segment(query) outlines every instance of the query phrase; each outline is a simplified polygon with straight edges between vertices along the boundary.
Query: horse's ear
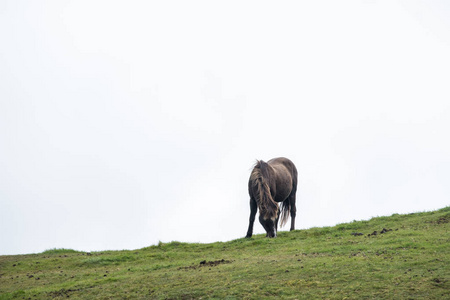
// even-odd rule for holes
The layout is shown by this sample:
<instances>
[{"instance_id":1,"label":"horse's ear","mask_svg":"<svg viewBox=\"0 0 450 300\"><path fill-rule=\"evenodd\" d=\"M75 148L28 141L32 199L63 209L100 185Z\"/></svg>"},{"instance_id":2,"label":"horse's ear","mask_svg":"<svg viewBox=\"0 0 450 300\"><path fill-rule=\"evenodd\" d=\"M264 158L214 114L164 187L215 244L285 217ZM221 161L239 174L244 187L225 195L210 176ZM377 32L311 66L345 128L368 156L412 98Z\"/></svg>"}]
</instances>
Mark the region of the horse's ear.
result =
<instances>
[{"instance_id":1,"label":"horse's ear","mask_svg":"<svg viewBox=\"0 0 450 300\"><path fill-rule=\"evenodd\" d=\"M261 168L261 164L262 164L265 162L261 160L256 160L255 165L254 163L253 168L257 168L259 169Z\"/></svg>"},{"instance_id":2,"label":"horse's ear","mask_svg":"<svg viewBox=\"0 0 450 300\"><path fill-rule=\"evenodd\" d=\"M262 160L260 160L259 167L261 171L262 176L266 178L269 178L268 168L268 164Z\"/></svg>"}]
</instances>

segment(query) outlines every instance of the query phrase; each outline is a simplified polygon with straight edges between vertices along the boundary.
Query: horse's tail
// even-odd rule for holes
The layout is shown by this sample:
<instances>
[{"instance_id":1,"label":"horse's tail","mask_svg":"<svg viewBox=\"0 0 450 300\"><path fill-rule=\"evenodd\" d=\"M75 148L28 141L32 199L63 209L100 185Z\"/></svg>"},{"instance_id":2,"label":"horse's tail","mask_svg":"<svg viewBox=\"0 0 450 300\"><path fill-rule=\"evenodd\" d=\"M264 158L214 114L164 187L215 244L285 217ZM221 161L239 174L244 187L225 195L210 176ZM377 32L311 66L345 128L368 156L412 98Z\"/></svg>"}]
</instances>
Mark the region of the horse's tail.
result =
<instances>
[{"instance_id":1,"label":"horse's tail","mask_svg":"<svg viewBox=\"0 0 450 300\"><path fill-rule=\"evenodd\" d=\"M282 202L281 214L280 219L280 227L284 226L290 216L291 204L290 198L288 198Z\"/></svg>"},{"instance_id":2,"label":"horse's tail","mask_svg":"<svg viewBox=\"0 0 450 300\"><path fill-rule=\"evenodd\" d=\"M276 219L278 215L278 211L279 207L277 203L273 199L271 194L269 185L270 177L268 169L269 167L267 163L261 160L260 159L255 167L256 174L255 175L255 181L254 183L257 189L258 198L257 203L261 213L263 213L265 218L269 218Z\"/></svg>"}]
</instances>

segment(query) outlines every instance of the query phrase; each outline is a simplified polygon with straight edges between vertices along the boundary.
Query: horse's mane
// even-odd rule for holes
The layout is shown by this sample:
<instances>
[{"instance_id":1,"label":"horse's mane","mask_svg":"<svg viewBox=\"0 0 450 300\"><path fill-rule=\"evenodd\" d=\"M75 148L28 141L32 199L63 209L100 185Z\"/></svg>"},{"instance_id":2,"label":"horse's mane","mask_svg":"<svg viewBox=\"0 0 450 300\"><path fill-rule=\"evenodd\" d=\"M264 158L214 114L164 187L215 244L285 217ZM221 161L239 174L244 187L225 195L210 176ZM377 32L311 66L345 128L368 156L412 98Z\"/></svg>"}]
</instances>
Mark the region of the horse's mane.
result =
<instances>
[{"instance_id":1,"label":"horse's mane","mask_svg":"<svg viewBox=\"0 0 450 300\"><path fill-rule=\"evenodd\" d=\"M259 160L256 164L252 172L253 185L256 190L256 201L261 214L263 214L265 218L270 218L274 220L278 217L279 206L273 199L270 190L270 181L269 166L265 161Z\"/></svg>"}]
</instances>

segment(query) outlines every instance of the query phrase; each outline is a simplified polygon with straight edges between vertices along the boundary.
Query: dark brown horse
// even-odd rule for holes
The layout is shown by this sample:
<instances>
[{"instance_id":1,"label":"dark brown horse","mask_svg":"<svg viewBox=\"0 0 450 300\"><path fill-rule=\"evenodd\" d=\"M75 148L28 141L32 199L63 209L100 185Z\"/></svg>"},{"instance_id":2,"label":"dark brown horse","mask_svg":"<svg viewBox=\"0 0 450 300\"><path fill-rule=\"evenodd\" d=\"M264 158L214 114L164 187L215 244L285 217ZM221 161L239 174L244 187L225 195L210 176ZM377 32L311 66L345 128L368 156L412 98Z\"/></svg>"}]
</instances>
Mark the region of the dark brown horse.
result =
<instances>
[{"instance_id":1,"label":"dark brown horse","mask_svg":"<svg viewBox=\"0 0 450 300\"><path fill-rule=\"evenodd\" d=\"M253 226L257 209L260 211L259 220L267 233L266 237L276 237L277 233L279 219L281 218L281 227L285 224L290 214L291 218L291 226L290 230L294 230L295 226L296 206L297 174L297 170L294 164L288 158L276 158L266 162L258 160L250 175L248 186L250 198L250 215L248 231L246 237L251 237L253 232ZM282 203L281 210L278 203Z\"/></svg>"}]
</instances>

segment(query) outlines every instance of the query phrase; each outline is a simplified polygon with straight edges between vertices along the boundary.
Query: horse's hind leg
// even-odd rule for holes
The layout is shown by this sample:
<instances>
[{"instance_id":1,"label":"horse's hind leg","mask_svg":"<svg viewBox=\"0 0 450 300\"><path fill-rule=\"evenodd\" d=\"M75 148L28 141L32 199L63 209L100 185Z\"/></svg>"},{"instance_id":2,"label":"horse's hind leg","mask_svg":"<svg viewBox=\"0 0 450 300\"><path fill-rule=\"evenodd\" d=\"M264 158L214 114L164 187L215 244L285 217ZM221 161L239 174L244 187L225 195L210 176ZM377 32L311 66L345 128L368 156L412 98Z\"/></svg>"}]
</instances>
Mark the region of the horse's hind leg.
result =
<instances>
[{"instance_id":1,"label":"horse's hind leg","mask_svg":"<svg viewBox=\"0 0 450 300\"><path fill-rule=\"evenodd\" d=\"M293 193L289 196L290 208L291 224L290 231L294 230L295 229L295 225L296 209L296 197L295 193Z\"/></svg>"},{"instance_id":2,"label":"horse's hind leg","mask_svg":"<svg viewBox=\"0 0 450 300\"><path fill-rule=\"evenodd\" d=\"M253 227L257 210L257 205L255 199L251 198L250 201L250 207L251 211L250 212L249 225L247 233L246 238L250 238L252 235L253 231Z\"/></svg>"}]
</instances>

